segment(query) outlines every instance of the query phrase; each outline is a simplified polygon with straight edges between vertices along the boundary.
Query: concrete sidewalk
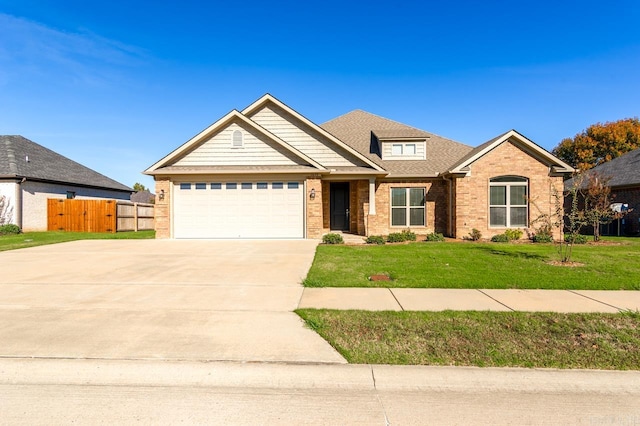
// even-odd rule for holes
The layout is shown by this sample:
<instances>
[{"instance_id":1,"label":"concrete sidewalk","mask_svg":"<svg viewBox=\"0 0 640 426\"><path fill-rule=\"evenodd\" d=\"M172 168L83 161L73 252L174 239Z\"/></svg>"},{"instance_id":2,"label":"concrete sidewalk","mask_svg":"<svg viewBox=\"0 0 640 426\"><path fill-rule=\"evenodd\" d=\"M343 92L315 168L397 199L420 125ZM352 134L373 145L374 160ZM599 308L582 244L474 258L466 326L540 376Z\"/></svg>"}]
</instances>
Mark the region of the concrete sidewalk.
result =
<instances>
[{"instance_id":1,"label":"concrete sidewalk","mask_svg":"<svg viewBox=\"0 0 640 426\"><path fill-rule=\"evenodd\" d=\"M589 312L615 313L628 310L640 312L640 291L561 290L478 289L446 289L386 288L305 288L298 308L337 309L342 310L440 311L449 310L502 311L530 311L570 313Z\"/></svg>"}]
</instances>

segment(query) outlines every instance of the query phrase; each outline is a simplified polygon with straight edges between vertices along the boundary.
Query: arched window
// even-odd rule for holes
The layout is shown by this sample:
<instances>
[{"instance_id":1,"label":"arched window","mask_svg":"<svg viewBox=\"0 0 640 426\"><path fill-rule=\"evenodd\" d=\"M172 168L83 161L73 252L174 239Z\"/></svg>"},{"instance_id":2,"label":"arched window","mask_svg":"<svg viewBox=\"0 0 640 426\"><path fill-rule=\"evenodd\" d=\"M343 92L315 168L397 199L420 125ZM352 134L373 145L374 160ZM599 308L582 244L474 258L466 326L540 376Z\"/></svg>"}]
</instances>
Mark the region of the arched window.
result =
<instances>
[{"instance_id":1,"label":"arched window","mask_svg":"<svg viewBox=\"0 0 640 426\"><path fill-rule=\"evenodd\" d=\"M490 224L491 227L528 227L528 179L516 176L503 176L490 179L490 192L489 196Z\"/></svg>"},{"instance_id":2,"label":"arched window","mask_svg":"<svg viewBox=\"0 0 640 426\"><path fill-rule=\"evenodd\" d=\"M232 147L235 148L239 148L243 147L243 135L241 131L237 130L235 130L232 134Z\"/></svg>"}]
</instances>

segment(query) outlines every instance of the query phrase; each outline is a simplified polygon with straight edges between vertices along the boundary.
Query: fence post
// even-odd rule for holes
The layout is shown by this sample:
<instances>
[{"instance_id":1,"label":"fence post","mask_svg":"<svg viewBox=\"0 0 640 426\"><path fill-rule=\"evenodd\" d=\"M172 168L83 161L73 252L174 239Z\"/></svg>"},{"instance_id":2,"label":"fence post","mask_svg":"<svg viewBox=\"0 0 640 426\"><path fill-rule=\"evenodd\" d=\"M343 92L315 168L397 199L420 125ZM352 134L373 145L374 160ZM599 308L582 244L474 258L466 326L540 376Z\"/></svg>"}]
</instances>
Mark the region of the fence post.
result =
<instances>
[{"instance_id":1,"label":"fence post","mask_svg":"<svg viewBox=\"0 0 640 426\"><path fill-rule=\"evenodd\" d=\"M134 203L134 232L138 232L138 203Z\"/></svg>"}]
</instances>

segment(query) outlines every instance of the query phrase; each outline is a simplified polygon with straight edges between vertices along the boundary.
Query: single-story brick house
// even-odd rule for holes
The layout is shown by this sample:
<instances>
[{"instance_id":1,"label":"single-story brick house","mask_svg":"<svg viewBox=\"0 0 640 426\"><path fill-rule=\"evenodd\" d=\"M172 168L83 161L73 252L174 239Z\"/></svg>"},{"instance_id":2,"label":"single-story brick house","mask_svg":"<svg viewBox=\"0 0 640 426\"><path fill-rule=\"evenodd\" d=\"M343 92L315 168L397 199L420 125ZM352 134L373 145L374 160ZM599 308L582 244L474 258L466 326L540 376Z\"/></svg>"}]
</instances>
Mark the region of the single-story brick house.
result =
<instances>
[{"instance_id":1,"label":"single-story brick house","mask_svg":"<svg viewBox=\"0 0 640 426\"><path fill-rule=\"evenodd\" d=\"M609 184L613 202L627 204L630 211L623 219L617 220L601 229L602 235L636 235L640 234L640 149L636 149L595 167L586 173L596 172L605 177L610 178ZM574 184L572 179L565 182L565 189L569 189Z\"/></svg>"},{"instance_id":2,"label":"single-story brick house","mask_svg":"<svg viewBox=\"0 0 640 426\"><path fill-rule=\"evenodd\" d=\"M487 238L508 228L528 228L537 215L554 211L553 187L562 192L563 175L574 171L571 167L514 130L509 131L475 148L360 110L353 111L318 126L268 93L241 111L233 110L143 172L154 177L156 184L156 229L158 238L317 238L333 230L365 235L379 235L409 229L419 234L436 232L462 239L475 227Z\"/></svg>"},{"instance_id":3,"label":"single-story brick house","mask_svg":"<svg viewBox=\"0 0 640 426\"><path fill-rule=\"evenodd\" d=\"M5 212L7 222L17 224L24 231L47 231L47 198L108 199L116 199L129 200L132 189L76 162L21 136L15 135L0 135L0 196L4 196L8 206Z\"/></svg>"}]
</instances>

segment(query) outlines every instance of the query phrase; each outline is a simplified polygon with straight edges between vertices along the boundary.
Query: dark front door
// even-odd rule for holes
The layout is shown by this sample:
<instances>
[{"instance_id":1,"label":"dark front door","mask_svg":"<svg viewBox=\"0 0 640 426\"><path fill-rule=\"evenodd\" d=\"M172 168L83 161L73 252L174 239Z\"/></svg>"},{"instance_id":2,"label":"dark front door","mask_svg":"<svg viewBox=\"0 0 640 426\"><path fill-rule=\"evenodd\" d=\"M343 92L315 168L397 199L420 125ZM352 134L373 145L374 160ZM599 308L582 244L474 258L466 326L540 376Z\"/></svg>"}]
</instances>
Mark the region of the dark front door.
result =
<instances>
[{"instance_id":1,"label":"dark front door","mask_svg":"<svg viewBox=\"0 0 640 426\"><path fill-rule=\"evenodd\" d=\"M350 199L349 194L349 182L345 183L330 183L330 226L331 230L339 230L348 231L350 227L349 224L349 209L350 205L349 203Z\"/></svg>"}]
</instances>

